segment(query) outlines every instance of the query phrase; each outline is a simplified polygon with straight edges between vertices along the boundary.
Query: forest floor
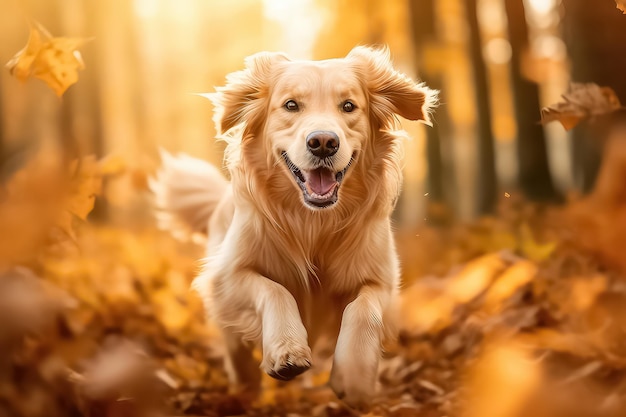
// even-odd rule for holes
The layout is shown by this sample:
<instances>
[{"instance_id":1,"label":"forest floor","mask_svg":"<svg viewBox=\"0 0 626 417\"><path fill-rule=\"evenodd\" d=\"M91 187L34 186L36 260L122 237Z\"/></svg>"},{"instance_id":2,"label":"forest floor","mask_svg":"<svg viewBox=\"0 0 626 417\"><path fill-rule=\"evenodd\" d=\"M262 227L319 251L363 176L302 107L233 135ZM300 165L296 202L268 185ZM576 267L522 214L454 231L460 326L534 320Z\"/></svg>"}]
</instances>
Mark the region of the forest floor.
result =
<instances>
[{"instance_id":1,"label":"forest floor","mask_svg":"<svg viewBox=\"0 0 626 417\"><path fill-rule=\"evenodd\" d=\"M397 238L404 269L401 332L397 342L387 347L381 366L378 391L370 415L393 416L558 417L623 416L626 409L626 259L624 255L626 218L623 210L591 196L560 207L538 207L512 197L503 199L496 215L463 226L440 217L439 226L426 225L414 231L398 231ZM218 333L205 321L201 301L189 288L202 254L202 245L180 242L152 228L118 227L82 222L93 205L85 174L68 201L71 217L63 216L45 236L37 235L51 210L47 203L58 200L55 188L36 175L16 176L12 197L0 208L2 275L0 286L0 416L223 416L230 415L349 416L357 414L338 401L327 386L328 362L316 357L314 369L286 384L264 377L262 396L250 404L229 390ZM33 186L43 193L19 193Z\"/></svg>"}]
</instances>

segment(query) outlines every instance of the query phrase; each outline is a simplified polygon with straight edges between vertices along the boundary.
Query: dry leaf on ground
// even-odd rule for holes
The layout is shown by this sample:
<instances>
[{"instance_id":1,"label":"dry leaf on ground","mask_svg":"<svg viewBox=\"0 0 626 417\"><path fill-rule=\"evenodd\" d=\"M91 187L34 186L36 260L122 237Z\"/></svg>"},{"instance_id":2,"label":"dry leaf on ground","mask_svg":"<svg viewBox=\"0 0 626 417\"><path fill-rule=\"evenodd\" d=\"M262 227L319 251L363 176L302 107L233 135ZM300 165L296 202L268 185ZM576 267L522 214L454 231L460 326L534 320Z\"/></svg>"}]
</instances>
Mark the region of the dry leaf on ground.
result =
<instances>
[{"instance_id":1,"label":"dry leaf on ground","mask_svg":"<svg viewBox=\"0 0 626 417\"><path fill-rule=\"evenodd\" d=\"M569 90L562 97L564 101L555 104L551 106L546 107L541 110L542 123L547 123L553 121L559 121L567 131L572 129L583 120L611 113L621 108L621 104L618 97L612 89L608 87L601 87L594 83L572 83Z\"/></svg>"},{"instance_id":2,"label":"dry leaf on ground","mask_svg":"<svg viewBox=\"0 0 626 417\"><path fill-rule=\"evenodd\" d=\"M419 280L410 287L403 291L402 304L403 327L413 332L436 332L451 325L454 320L454 313L457 307L470 302L486 291L496 278L509 266L499 253L482 256L469 263L457 273L445 279L428 278Z\"/></svg>"},{"instance_id":3,"label":"dry leaf on ground","mask_svg":"<svg viewBox=\"0 0 626 417\"><path fill-rule=\"evenodd\" d=\"M59 97L72 85L78 81L78 70L84 69L84 64L78 48L91 39L79 38L53 37L41 24L35 22L31 24L29 39L27 45L12 58L6 65L12 75L21 81L27 81L31 76L43 80Z\"/></svg>"}]
</instances>

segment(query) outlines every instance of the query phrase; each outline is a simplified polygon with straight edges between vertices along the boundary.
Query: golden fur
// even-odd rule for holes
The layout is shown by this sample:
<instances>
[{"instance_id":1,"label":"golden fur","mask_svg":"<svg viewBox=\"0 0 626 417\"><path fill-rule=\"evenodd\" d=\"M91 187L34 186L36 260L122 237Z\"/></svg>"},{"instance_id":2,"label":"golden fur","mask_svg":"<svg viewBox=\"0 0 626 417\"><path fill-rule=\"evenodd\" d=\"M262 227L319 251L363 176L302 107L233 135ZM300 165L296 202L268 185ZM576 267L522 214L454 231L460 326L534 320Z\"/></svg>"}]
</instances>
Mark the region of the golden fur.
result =
<instances>
[{"instance_id":1,"label":"golden fur","mask_svg":"<svg viewBox=\"0 0 626 417\"><path fill-rule=\"evenodd\" d=\"M204 298L209 315L223 330L229 353L229 367L233 381L254 391L261 378L248 341L258 343L263 349L262 369L274 377L287 380L310 367L311 349L322 334L337 339L330 384L337 395L353 406L365 405L372 399L383 338L394 333L391 317L399 286L400 272L389 219L401 187L401 135L398 131L397 116L429 123L429 114L436 102L436 92L394 70L387 50L357 47L343 58L321 61L293 61L279 53L260 53L246 59L246 69L229 75L226 84L213 95L217 130L228 143L226 157L231 183L207 168L204 184L190 173L197 170L168 157L153 184L158 204L167 218L198 225L198 211L204 199L212 209L207 216L209 238L206 263L193 285ZM319 161L311 157L304 140L311 131L335 131L340 144L336 154L326 162L333 173L345 170L343 182L337 181L337 203L321 209L305 204L303 193L290 169L300 172L306 180ZM298 111L285 110L288 99L298 103ZM357 107L349 112L341 105L348 100ZM163 225L172 228L172 221Z\"/></svg>"}]
</instances>

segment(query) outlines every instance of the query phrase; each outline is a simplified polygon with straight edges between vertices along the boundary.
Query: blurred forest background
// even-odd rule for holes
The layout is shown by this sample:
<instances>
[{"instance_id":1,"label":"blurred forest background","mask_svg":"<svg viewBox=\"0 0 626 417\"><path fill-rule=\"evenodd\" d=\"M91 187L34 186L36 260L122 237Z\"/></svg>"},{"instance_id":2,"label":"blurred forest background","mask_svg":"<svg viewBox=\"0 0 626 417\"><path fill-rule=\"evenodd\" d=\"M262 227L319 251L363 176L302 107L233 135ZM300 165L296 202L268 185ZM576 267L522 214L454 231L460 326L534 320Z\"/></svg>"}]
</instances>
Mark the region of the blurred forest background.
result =
<instances>
[{"instance_id":1,"label":"blurred forest background","mask_svg":"<svg viewBox=\"0 0 626 417\"><path fill-rule=\"evenodd\" d=\"M388 44L398 69L442 92L433 128L406 121L402 124L413 138L405 144L405 184L395 215L398 246L403 267L400 338L384 352L373 416L527 417L623 417L626 413L626 173L626 122L619 99L626 100L626 1L620 0L7 0L0 2L0 61L10 63L0 79L0 417L116 417L168 415L277 415L326 417L355 416L325 385L329 375L326 358L314 357L314 369L287 385L265 377L261 397L251 402L232 391L225 374L219 333L206 320L200 300L188 289L204 252L202 244L182 242L155 228L147 179L159 165L159 147L221 163L224 144L214 140L211 103L199 95L224 84L226 74L242 68L244 57L262 50L280 50L303 60L342 57L356 44ZM79 67L75 49L81 52L85 67L78 71L78 81L62 93L41 81L66 70L45 65L60 59ZM57 37L81 38L86 41L60 40L46 50L32 33L36 21ZM19 61L11 59L29 42Z\"/></svg>"},{"instance_id":2,"label":"blurred forest background","mask_svg":"<svg viewBox=\"0 0 626 417\"><path fill-rule=\"evenodd\" d=\"M407 144L404 194L397 216L403 226L420 225L430 203L443 203L458 217L466 219L491 211L500 196L522 192L532 199L558 201L572 191L587 191L593 183L600 160L599 140L581 129L569 136L559 124L540 126L540 108L557 101L571 81L596 83L614 88L622 98L626 91L624 54L616 52L626 36L624 20L612 1L552 0L391 0L383 3L372 0L264 0L221 1L217 0L114 0L103 2L80 0L5 1L0 8L0 58L6 62L24 45L28 37L28 19L38 20L55 36L95 38L80 48L87 68L79 73L81 83L69 89L61 100L48 93L40 81L21 85L3 71L0 86L3 119L0 128L3 160L27 141L57 141L70 152L105 154L122 153L140 170L154 163L158 145L221 163L222 145L213 141L212 105L192 93L208 92L223 84L227 73L241 68L244 57L260 50L283 50L295 58L318 59L343 56L356 44L388 44L399 69L443 91L434 129L404 123L415 139ZM137 197L131 187L118 184L114 186L115 202L132 203Z\"/></svg>"}]
</instances>

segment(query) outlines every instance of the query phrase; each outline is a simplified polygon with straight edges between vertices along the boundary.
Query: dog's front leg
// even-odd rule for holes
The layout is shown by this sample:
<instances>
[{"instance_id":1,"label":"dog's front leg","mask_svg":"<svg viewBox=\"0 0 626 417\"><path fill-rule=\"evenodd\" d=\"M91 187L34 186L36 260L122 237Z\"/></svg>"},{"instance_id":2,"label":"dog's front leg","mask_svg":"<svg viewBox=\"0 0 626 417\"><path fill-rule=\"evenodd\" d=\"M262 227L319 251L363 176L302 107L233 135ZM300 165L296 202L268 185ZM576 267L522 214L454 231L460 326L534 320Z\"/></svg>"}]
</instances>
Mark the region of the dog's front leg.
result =
<instances>
[{"instance_id":1,"label":"dog's front leg","mask_svg":"<svg viewBox=\"0 0 626 417\"><path fill-rule=\"evenodd\" d=\"M369 285L362 288L355 300L348 304L344 310L341 325L334 356L333 366L330 378L330 385L334 392L349 405L360 408L366 406L371 402L375 389L379 361L381 353L383 333L383 317L391 298L391 289L380 286Z\"/></svg>"},{"instance_id":2,"label":"dog's front leg","mask_svg":"<svg viewBox=\"0 0 626 417\"><path fill-rule=\"evenodd\" d=\"M261 368L272 377L282 380L289 380L308 369L311 365L311 351L307 341L307 332L301 320L296 301L292 295L284 286L253 271L242 271L236 278L241 281L230 289L235 292L231 295L239 301L231 305L230 309L235 304L246 305L254 309L255 322L261 324L262 334L263 358Z\"/></svg>"}]
</instances>

